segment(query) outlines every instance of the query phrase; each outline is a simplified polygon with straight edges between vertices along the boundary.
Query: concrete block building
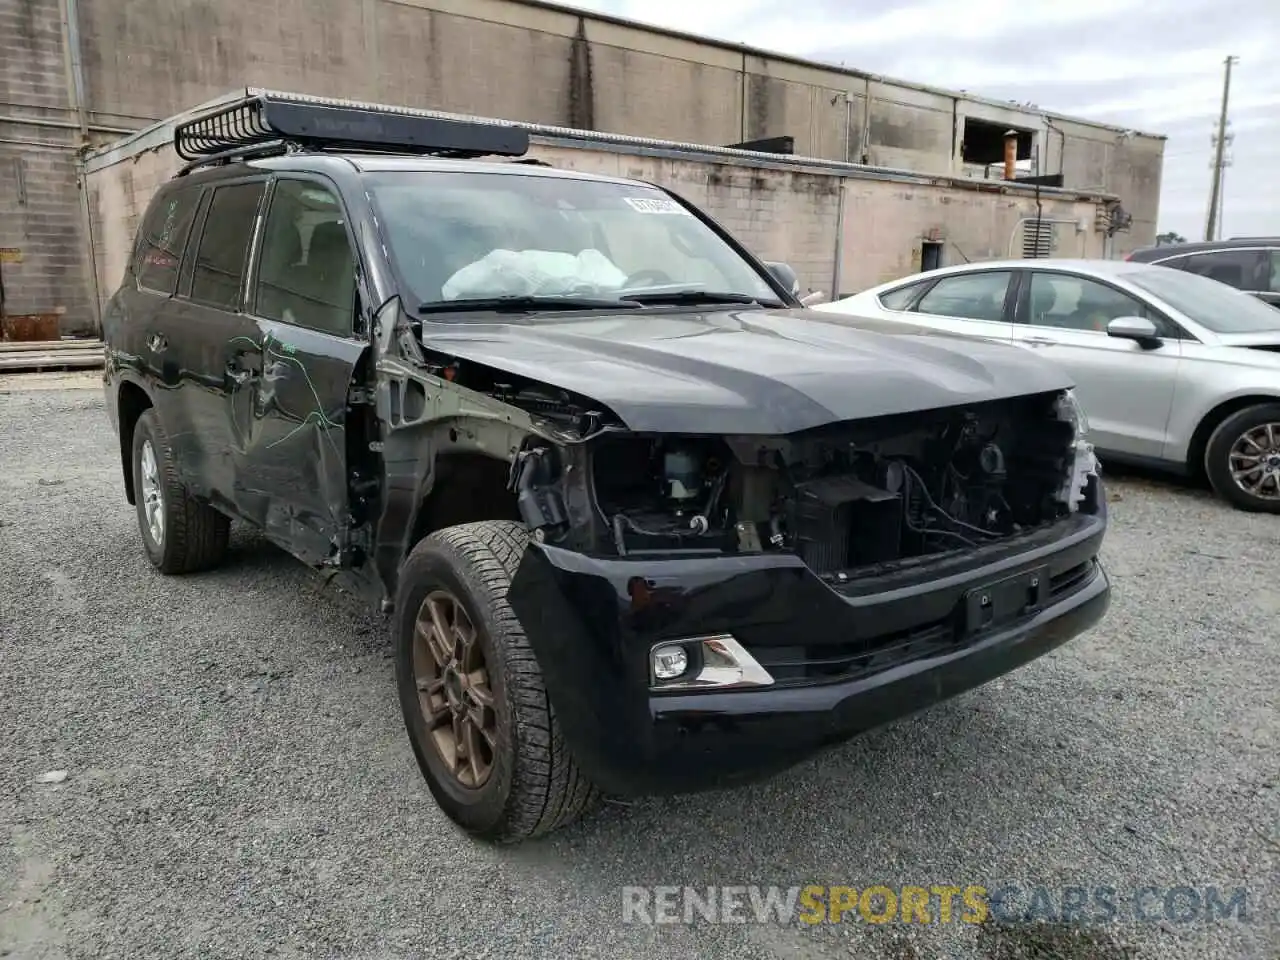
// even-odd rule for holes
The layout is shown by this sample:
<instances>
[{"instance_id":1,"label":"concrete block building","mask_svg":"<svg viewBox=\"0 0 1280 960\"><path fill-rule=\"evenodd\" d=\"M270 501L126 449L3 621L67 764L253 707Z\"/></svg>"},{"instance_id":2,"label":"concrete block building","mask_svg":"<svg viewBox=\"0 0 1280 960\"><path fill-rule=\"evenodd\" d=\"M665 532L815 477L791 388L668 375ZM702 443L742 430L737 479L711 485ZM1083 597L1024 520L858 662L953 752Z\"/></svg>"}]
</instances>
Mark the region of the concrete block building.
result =
<instances>
[{"instance_id":1,"label":"concrete block building","mask_svg":"<svg viewBox=\"0 0 1280 960\"><path fill-rule=\"evenodd\" d=\"M803 203L773 188L798 184L795 161L753 164L737 156L637 153L556 135L541 142L557 161L603 164L678 187L719 215L755 210L745 225L725 220L768 256L797 260L810 287L847 291L945 259L978 259L1050 249L1075 255L1117 255L1154 240L1164 143L1161 137L594 15L539 0L281 0L271 5L229 0L0 0L0 273L6 314L59 314L64 331L91 329L111 271L102 267L104 218L92 208L84 161L118 140L235 89L251 86L514 120L565 128L720 147L782 137L832 175L799 188ZM1024 224L1037 214L1057 222L1049 236L1029 236ZM1016 176L1039 175L1042 189L1007 178L1006 157L1016 163ZM746 189L753 197L723 205L715 197Z\"/></svg>"}]
</instances>

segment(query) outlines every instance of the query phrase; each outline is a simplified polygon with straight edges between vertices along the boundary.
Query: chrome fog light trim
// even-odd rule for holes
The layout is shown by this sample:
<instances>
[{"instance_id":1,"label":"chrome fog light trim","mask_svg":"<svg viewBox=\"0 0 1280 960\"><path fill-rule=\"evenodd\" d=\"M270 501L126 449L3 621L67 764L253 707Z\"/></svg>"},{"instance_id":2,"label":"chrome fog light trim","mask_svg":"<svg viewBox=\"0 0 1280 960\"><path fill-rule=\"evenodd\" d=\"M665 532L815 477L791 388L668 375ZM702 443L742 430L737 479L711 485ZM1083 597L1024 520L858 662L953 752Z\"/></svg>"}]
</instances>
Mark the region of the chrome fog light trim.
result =
<instances>
[{"instance_id":1,"label":"chrome fog light trim","mask_svg":"<svg viewBox=\"0 0 1280 960\"><path fill-rule=\"evenodd\" d=\"M650 672L651 690L662 691L705 689L721 690L748 687L770 686L775 680L731 634L720 634L659 643L652 648L650 654ZM671 646L679 646L690 652L689 661L692 667L673 679L664 680L657 673L658 657L670 650Z\"/></svg>"},{"instance_id":2,"label":"chrome fog light trim","mask_svg":"<svg viewBox=\"0 0 1280 960\"><path fill-rule=\"evenodd\" d=\"M688 652L681 644L668 644L654 648L651 655L652 661L652 671L655 679L661 682L668 682L678 678L687 672L689 664Z\"/></svg>"}]
</instances>

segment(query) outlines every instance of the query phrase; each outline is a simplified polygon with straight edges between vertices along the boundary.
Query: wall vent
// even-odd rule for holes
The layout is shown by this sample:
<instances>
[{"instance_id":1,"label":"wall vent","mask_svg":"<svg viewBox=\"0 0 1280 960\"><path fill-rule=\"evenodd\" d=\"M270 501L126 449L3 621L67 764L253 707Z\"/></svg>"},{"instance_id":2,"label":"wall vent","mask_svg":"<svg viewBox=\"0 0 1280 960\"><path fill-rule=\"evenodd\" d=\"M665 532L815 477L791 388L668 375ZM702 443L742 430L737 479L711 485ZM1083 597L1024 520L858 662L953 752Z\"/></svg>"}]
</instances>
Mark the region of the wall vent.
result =
<instances>
[{"instance_id":1,"label":"wall vent","mask_svg":"<svg viewBox=\"0 0 1280 960\"><path fill-rule=\"evenodd\" d=\"M1040 258L1051 257L1056 248L1055 223L1030 220L1023 223L1023 258Z\"/></svg>"}]
</instances>

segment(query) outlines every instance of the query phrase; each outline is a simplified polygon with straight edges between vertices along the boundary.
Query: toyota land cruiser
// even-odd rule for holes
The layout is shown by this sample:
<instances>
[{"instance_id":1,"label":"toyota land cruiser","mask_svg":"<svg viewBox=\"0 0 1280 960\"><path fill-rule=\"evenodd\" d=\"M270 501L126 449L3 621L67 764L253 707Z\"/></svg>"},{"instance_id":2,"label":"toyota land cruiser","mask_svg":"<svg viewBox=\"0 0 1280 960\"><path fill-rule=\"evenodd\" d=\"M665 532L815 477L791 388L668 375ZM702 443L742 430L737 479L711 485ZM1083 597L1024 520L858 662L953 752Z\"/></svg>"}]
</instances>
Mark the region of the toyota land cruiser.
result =
<instances>
[{"instance_id":1,"label":"toyota land cruiser","mask_svg":"<svg viewBox=\"0 0 1280 960\"><path fill-rule=\"evenodd\" d=\"M1107 520L1101 477L1068 381L1061 371L1014 348L836 321L803 308L790 270L761 262L699 209L656 185L551 168L525 159L530 136L518 126L258 94L177 127L173 145L188 164L150 200L127 271L105 314L107 408L119 438L124 488L151 563L166 575L208 570L223 558L232 519L254 526L293 555L379 604L391 617L399 701L416 759L440 808L469 832L505 842L542 834L579 816L599 794L639 795L720 787L780 772L821 748L974 687L1048 652L1098 622L1109 604L1109 583L1098 558Z\"/></svg>"}]
</instances>

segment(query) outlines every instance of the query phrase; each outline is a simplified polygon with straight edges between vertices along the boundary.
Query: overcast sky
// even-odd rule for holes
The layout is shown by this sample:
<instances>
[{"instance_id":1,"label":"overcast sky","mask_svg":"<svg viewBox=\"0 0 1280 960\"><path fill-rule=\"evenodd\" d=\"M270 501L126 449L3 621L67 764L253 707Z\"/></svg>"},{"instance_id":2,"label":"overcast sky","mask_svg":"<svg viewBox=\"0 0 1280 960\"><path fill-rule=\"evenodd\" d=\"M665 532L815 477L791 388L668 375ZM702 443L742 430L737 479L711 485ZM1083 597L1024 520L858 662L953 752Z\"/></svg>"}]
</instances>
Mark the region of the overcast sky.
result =
<instances>
[{"instance_id":1,"label":"overcast sky","mask_svg":"<svg viewBox=\"0 0 1280 960\"><path fill-rule=\"evenodd\" d=\"M700 4L691 0L567 0L576 6L912 81L967 91L1002 100L1030 101L1044 109L1167 136L1159 226L1196 240L1203 237L1210 181L1211 140L1221 99L1223 60L1229 53L1241 58L1233 69L1230 107L1232 164L1226 171L1223 236L1280 233L1280 0L1169 0L1161 5L1130 0L971 0L965 4L944 0L734 0Z\"/></svg>"}]
</instances>

